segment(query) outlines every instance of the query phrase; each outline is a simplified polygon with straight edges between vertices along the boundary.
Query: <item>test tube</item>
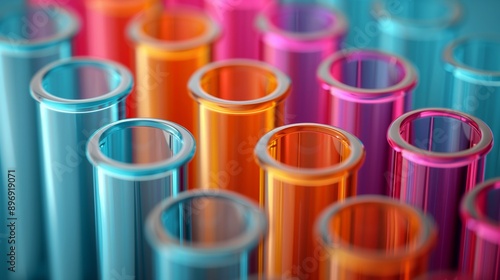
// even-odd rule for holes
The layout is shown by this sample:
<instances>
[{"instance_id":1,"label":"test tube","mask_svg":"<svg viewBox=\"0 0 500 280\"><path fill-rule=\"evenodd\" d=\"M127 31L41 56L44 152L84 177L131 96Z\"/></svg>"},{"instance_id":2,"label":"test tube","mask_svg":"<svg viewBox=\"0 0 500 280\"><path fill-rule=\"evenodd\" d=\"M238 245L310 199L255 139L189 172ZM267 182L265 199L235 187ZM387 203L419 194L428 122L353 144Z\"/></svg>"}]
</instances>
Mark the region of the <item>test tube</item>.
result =
<instances>
[{"instance_id":1,"label":"test tube","mask_svg":"<svg viewBox=\"0 0 500 280\"><path fill-rule=\"evenodd\" d=\"M288 75L294 83L289 97L285 103L285 124L309 122L322 123L321 116L325 113L321 111L324 96L320 95L320 84L316 77L316 71L321 61L339 49L344 36L347 30L347 24L342 14L316 4L276 4L270 6L258 15L256 24L261 34L261 60L277 67Z\"/></svg>"},{"instance_id":2,"label":"test tube","mask_svg":"<svg viewBox=\"0 0 500 280\"><path fill-rule=\"evenodd\" d=\"M72 12L77 16L81 24L80 28L75 37L73 41L73 55L78 56L87 55L87 36L86 38L87 23L86 16L84 8L83 0L25 0L30 4L44 6L59 6ZM10 2L19 2L19 0L14 0Z\"/></svg>"},{"instance_id":3,"label":"test tube","mask_svg":"<svg viewBox=\"0 0 500 280\"><path fill-rule=\"evenodd\" d=\"M250 275L257 272L252 264L254 254L260 241L266 233L267 227L267 221L263 212L258 206L246 198L235 193L223 190L197 190L183 193L174 198L167 199L155 208L148 217L146 227L146 236L154 251L154 266L155 279L211 280L220 279L232 279L247 280Z\"/></svg>"},{"instance_id":4,"label":"test tube","mask_svg":"<svg viewBox=\"0 0 500 280\"><path fill-rule=\"evenodd\" d=\"M97 262L93 182L92 166L88 161L85 155L87 141L94 131L107 124L125 118L125 100L132 87L132 76L124 66L108 61L85 58L73 58L58 61L48 65L39 71L33 78L31 84L31 94L38 104L37 109L41 129L40 139L43 150L43 166L45 185L43 192L51 275L50 279L97 279ZM86 84L91 80L93 84Z\"/></svg>"},{"instance_id":5,"label":"test tube","mask_svg":"<svg viewBox=\"0 0 500 280\"><path fill-rule=\"evenodd\" d=\"M206 3L205 4L205 0L163 0L163 3L166 5L180 5L191 6L200 8L204 8ZM218 1L216 0L210 0L213 1Z\"/></svg>"},{"instance_id":6,"label":"test tube","mask_svg":"<svg viewBox=\"0 0 500 280\"><path fill-rule=\"evenodd\" d=\"M370 50L352 50L337 52L324 60L318 69L318 77L322 84L325 103L323 104L326 123L343 129L353 134L363 142L367 151L366 160L360 171L361 176L358 182L358 194L377 194L384 195L389 193L386 177L390 169L390 161L391 149L387 142L386 132L392 122L398 117L411 109L412 92L417 84L416 72L413 66L403 58L388 53Z\"/></svg>"},{"instance_id":7,"label":"test tube","mask_svg":"<svg viewBox=\"0 0 500 280\"><path fill-rule=\"evenodd\" d=\"M187 86L191 75L199 68L210 62L212 58L212 46L220 31L218 25L204 12L195 8L178 6L164 7L155 6L134 19L128 27L128 35L133 41L135 45L136 77L136 98L132 101L137 109L137 117L156 118L172 121L184 127L192 133L197 143L199 139L196 129L198 123L197 106L195 101L190 98ZM198 186L196 169L197 163L196 155L190 166L188 187L193 188Z\"/></svg>"},{"instance_id":8,"label":"test tube","mask_svg":"<svg viewBox=\"0 0 500 280\"><path fill-rule=\"evenodd\" d=\"M496 105L500 100L500 36L477 35L460 38L450 43L447 47L444 53L444 59L447 72L445 93L448 97L448 107L461 111L474 116L486 122L492 130L495 137L500 137L500 124L498 110ZM493 147L492 154L496 156L487 158L486 171L486 178L489 179L500 175L500 144Z\"/></svg>"},{"instance_id":9,"label":"test tube","mask_svg":"<svg viewBox=\"0 0 500 280\"><path fill-rule=\"evenodd\" d=\"M272 0L255 0L251 1L233 0L205 0L205 4L206 8L210 13L220 24L222 29L221 36L216 42L214 48L214 61L237 58L256 59L260 59L260 52L259 33L255 26L255 22L256 16L270 4L272 3Z\"/></svg>"},{"instance_id":10,"label":"test tube","mask_svg":"<svg viewBox=\"0 0 500 280\"><path fill-rule=\"evenodd\" d=\"M253 60L233 59L208 64L195 72L189 82L189 87L192 97L197 101L198 107L199 122L197 130L200 138L199 145L200 149L198 165L199 185L209 188L231 190L241 194L257 202L260 202L259 177L260 169L254 160L253 151L259 138L269 131L284 124L284 101L290 92L290 80L286 75L274 67L266 63Z\"/></svg>"},{"instance_id":11,"label":"test tube","mask_svg":"<svg viewBox=\"0 0 500 280\"><path fill-rule=\"evenodd\" d=\"M42 181L39 140L37 133L38 128L36 110L36 105L29 93L29 84L33 75L42 67L55 60L71 56L72 40L80 25L76 16L58 7L27 6L22 8L0 10L0 132L0 206L0 218L2 222L0 229L0 250L2 256L0 264L0 279L42 279L47 277L47 256L44 238L44 223L42 200ZM8 226L13 222L15 227Z\"/></svg>"},{"instance_id":12,"label":"test tube","mask_svg":"<svg viewBox=\"0 0 500 280\"><path fill-rule=\"evenodd\" d=\"M317 222L316 231L322 247L318 247L314 260L322 274L319 279L341 280L346 279L369 280L412 279L427 272L430 252L436 242L437 229L433 220L415 208L396 200L383 196L375 196L370 195L353 197L332 205L321 215ZM320 262L323 258L327 262Z\"/></svg>"},{"instance_id":13,"label":"test tube","mask_svg":"<svg viewBox=\"0 0 500 280\"><path fill-rule=\"evenodd\" d=\"M493 136L488 126L481 120L461 112L448 109L433 108L411 111L401 116L392 123L388 131L388 141L393 150L390 183L390 195L395 198L421 209L426 213L433 216L439 228L438 242L431 256L431 270L448 270L457 268L460 239L460 233L462 229L458 213L460 201L465 193L484 180L485 157L492 148Z\"/></svg>"},{"instance_id":14,"label":"test tube","mask_svg":"<svg viewBox=\"0 0 500 280\"><path fill-rule=\"evenodd\" d=\"M461 214L466 230L461 247L460 268L462 272L472 275L474 279L481 280L491 280L498 279L500 275L500 256L498 253L500 250L500 205L498 202L500 199L500 178L495 178L478 185L464 197L461 206Z\"/></svg>"},{"instance_id":15,"label":"test tube","mask_svg":"<svg viewBox=\"0 0 500 280\"><path fill-rule=\"evenodd\" d=\"M364 161L365 152L362 143L353 135L343 130L330 126L312 123L304 123L281 126L265 134L256 145L255 152L256 159L261 169L261 184L262 200L261 205L265 210L269 220L269 233L264 241L263 254L263 275L277 277L295 277L313 279L321 279L318 270L311 270L308 260L315 257L317 244L313 229L316 218L331 204L355 195L359 169Z\"/></svg>"},{"instance_id":16,"label":"test tube","mask_svg":"<svg viewBox=\"0 0 500 280\"><path fill-rule=\"evenodd\" d=\"M445 71L441 59L442 52L446 45L457 36L462 18L462 7L459 0L426 0L410 1L388 0L377 0L374 5L374 12L379 28L379 42L377 48L405 57L415 65L420 76L425 78L421 79L413 97L413 109L418 109L432 107L447 107L447 101L449 97L444 90Z\"/></svg>"},{"instance_id":17,"label":"test tube","mask_svg":"<svg viewBox=\"0 0 500 280\"><path fill-rule=\"evenodd\" d=\"M129 41L126 32L126 28L129 22L138 14L160 0L130 0L126 1L118 0L83 0L85 3L85 11L88 19L87 40L88 52L90 56L111 60L121 63L133 71L135 69L134 54L134 46ZM137 95L133 91L127 101L127 118L137 117L137 103L136 105Z\"/></svg>"},{"instance_id":18,"label":"test tube","mask_svg":"<svg viewBox=\"0 0 500 280\"><path fill-rule=\"evenodd\" d=\"M99 279L114 279L118 275L143 279L152 279L152 253L143 234L146 218L152 209L164 199L173 196L187 189L186 182L187 165L194 155L195 143L191 134L185 128L173 123L156 119L126 119L108 125L100 129L88 140L87 157L94 167L94 177L97 239L99 260Z\"/></svg>"}]
</instances>

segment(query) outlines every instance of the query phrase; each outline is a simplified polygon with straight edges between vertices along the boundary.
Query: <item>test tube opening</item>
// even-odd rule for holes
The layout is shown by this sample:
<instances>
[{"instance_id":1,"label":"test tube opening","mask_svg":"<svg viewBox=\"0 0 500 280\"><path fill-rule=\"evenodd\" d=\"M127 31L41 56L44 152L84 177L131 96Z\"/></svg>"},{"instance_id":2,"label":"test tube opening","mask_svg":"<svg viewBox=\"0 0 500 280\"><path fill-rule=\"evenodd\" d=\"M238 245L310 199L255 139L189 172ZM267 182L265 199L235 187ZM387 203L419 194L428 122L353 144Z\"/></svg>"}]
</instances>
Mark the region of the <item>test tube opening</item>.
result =
<instances>
[{"instance_id":1,"label":"test tube opening","mask_svg":"<svg viewBox=\"0 0 500 280\"><path fill-rule=\"evenodd\" d=\"M405 67L401 61L391 56L376 52L348 52L334 60L331 64L329 71L331 76L337 81L345 85L356 88L365 89L381 89L393 87L401 83L407 74Z\"/></svg>"},{"instance_id":2,"label":"test tube opening","mask_svg":"<svg viewBox=\"0 0 500 280\"><path fill-rule=\"evenodd\" d=\"M307 126L301 127L293 126L282 130L278 133L272 136L268 143L268 150L267 151L272 158L280 163L293 168L320 169L331 167L345 162L350 156L352 152L352 147L350 142L341 132L322 127Z\"/></svg>"},{"instance_id":3,"label":"test tube opening","mask_svg":"<svg viewBox=\"0 0 500 280\"><path fill-rule=\"evenodd\" d=\"M498 229L500 229L500 205L498 202L500 199L500 181L493 179L492 180L485 182L476 188L464 198L462 206L462 214L474 221L470 225L478 235L488 235L481 237L488 239L496 240L496 243L500 244ZM493 231L481 231L479 227L483 227L487 228L491 228Z\"/></svg>"},{"instance_id":4,"label":"test tube opening","mask_svg":"<svg viewBox=\"0 0 500 280\"><path fill-rule=\"evenodd\" d=\"M201 77L200 82L201 89L210 95L216 98L233 101L246 101L260 99L270 95L275 92L278 87L279 79L272 71L255 65L247 64L248 65L234 63L236 64L216 67L208 71Z\"/></svg>"},{"instance_id":5,"label":"test tube opening","mask_svg":"<svg viewBox=\"0 0 500 280\"><path fill-rule=\"evenodd\" d=\"M465 66L464 67L477 72L488 74L495 73L496 75L500 75L500 38L472 37L460 40L456 43L451 45L449 48L451 55L448 59L452 64Z\"/></svg>"},{"instance_id":6,"label":"test tube opening","mask_svg":"<svg viewBox=\"0 0 500 280\"><path fill-rule=\"evenodd\" d=\"M399 133L402 139L411 145L419 149L437 153L455 153L465 151L479 144L483 136L479 126L472 119L468 119L460 115L456 115L441 111L426 111L428 112L413 115L402 122L399 128Z\"/></svg>"},{"instance_id":7,"label":"test tube opening","mask_svg":"<svg viewBox=\"0 0 500 280\"><path fill-rule=\"evenodd\" d=\"M76 17L65 10L52 6L26 6L26 7L9 10L9 13L0 13L0 41L5 41L12 44L42 43L60 39L64 39L75 34L80 24L76 21Z\"/></svg>"},{"instance_id":8,"label":"test tube opening","mask_svg":"<svg viewBox=\"0 0 500 280\"><path fill-rule=\"evenodd\" d=\"M49 70L42 78L42 86L44 90L56 98L74 100L98 98L116 90L123 81L122 77L118 70L101 63L87 62L72 61Z\"/></svg>"},{"instance_id":9,"label":"test tube opening","mask_svg":"<svg viewBox=\"0 0 500 280\"><path fill-rule=\"evenodd\" d=\"M112 129L102 134L99 140L99 147L104 156L112 160L127 164L154 164L170 160L175 156L179 154L184 144L180 133L173 128L167 127L163 127L158 123L142 121L124 123L119 129ZM120 147L118 150L116 147Z\"/></svg>"},{"instance_id":10,"label":"test tube opening","mask_svg":"<svg viewBox=\"0 0 500 280\"><path fill-rule=\"evenodd\" d=\"M407 206L379 201L367 201L349 204L344 207L337 207L337 211L331 212L324 229L323 236L328 245L341 250L348 250L352 251L359 250L363 252L385 258L411 253L418 249L423 243L423 238L429 238L429 226L422 221L422 216L416 211L411 209Z\"/></svg>"}]
</instances>

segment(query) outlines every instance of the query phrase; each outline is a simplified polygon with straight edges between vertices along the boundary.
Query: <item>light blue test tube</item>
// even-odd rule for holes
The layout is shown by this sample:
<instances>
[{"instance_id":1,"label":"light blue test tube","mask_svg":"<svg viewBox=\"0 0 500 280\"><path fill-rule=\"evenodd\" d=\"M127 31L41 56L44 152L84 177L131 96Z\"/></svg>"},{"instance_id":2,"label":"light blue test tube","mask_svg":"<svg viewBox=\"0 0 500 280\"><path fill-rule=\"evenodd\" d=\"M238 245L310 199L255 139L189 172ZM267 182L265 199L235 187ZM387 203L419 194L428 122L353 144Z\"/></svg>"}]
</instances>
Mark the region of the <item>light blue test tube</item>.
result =
<instances>
[{"instance_id":1,"label":"light blue test tube","mask_svg":"<svg viewBox=\"0 0 500 280\"><path fill-rule=\"evenodd\" d=\"M500 35L473 35L459 38L449 44L443 53L444 64L447 71L445 93L448 98L447 107L464 112L479 118L485 122L491 129L496 140L500 138L500 112L499 108L500 100ZM500 176L500 145L496 143L486 160L485 178L488 179Z\"/></svg>"},{"instance_id":2,"label":"light blue test tube","mask_svg":"<svg viewBox=\"0 0 500 280\"><path fill-rule=\"evenodd\" d=\"M134 277L130 279L152 279L152 253L143 234L146 217L153 208L163 200L187 189L187 166L195 154L195 140L189 131L178 124L158 119L126 119L106 126L98 130L88 141L87 155L94 168L94 177L98 249L99 257L99 279L124 279L122 277Z\"/></svg>"},{"instance_id":3,"label":"light blue test tube","mask_svg":"<svg viewBox=\"0 0 500 280\"><path fill-rule=\"evenodd\" d=\"M80 58L73 58L55 62L41 69L34 77L31 83L31 94L38 103L37 110L41 126L40 140L42 144L45 182L45 186L43 190L50 266L50 279L60 280L75 279L97 279L97 259L92 165L86 159L86 145L89 138L97 129L112 122L125 118L125 99L130 92L133 84L130 71L123 66L109 61Z\"/></svg>"},{"instance_id":4,"label":"light blue test tube","mask_svg":"<svg viewBox=\"0 0 500 280\"><path fill-rule=\"evenodd\" d=\"M151 212L146 223L146 237L154 252L154 279L213 280L225 279L230 280L248 280L250 275L257 273L258 261L257 246L267 232L267 220L264 213L258 206L248 199L236 193L223 190L198 190L185 192L174 198L166 199Z\"/></svg>"},{"instance_id":5,"label":"light blue test tube","mask_svg":"<svg viewBox=\"0 0 500 280\"><path fill-rule=\"evenodd\" d=\"M10 9L0 8L0 206L0 279L42 279L47 277L47 259L43 229L45 222L42 212L42 178L40 168L38 128L35 102L30 95L29 85L33 75L40 69L53 61L71 56L72 40L79 27L79 23L76 16L56 7L34 7Z\"/></svg>"},{"instance_id":6,"label":"light blue test tube","mask_svg":"<svg viewBox=\"0 0 500 280\"><path fill-rule=\"evenodd\" d=\"M444 86L445 72L441 58L442 51L446 45L457 36L462 17L462 6L458 0L375 0L373 11L378 23L379 31L377 48L405 57L416 66L420 78L420 82L413 95L413 109L418 109L430 107L446 107L447 97L444 93Z\"/></svg>"}]
</instances>

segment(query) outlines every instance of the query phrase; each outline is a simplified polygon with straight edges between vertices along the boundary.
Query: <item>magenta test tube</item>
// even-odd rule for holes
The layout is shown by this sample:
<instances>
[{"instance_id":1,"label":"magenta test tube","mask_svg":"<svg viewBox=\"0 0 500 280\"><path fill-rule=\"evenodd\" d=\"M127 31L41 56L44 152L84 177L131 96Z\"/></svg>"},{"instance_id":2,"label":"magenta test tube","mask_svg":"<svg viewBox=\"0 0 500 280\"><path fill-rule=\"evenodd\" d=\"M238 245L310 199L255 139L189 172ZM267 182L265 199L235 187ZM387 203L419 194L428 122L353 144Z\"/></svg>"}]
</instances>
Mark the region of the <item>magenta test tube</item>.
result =
<instances>
[{"instance_id":1,"label":"magenta test tube","mask_svg":"<svg viewBox=\"0 0 500 280\"><path fill-rule=\"evenodd\" d=\"M499 177L487 181L477 186L464 197L461 207L461 216L466 228L461 250L460 267L463 272L472 275L474 279L481 280L496 280L500 279L500 179Z\"/></svg>"},{"instance_id":2,"label":"magenta test tube","mask_svg":"<svg viewBox=\"0 0 500 280\"><path fill-rule=\"evenodd\" d=\"M374 194L387 195L389 191L386 175L389 174L391 149L387 142L387 130L393 121L411 108L412 92L417 83L417 76L416 71L410 63L402 58L388 53L370 50L353 50L351 51L340 51L325 59L318 69L318 76L321 82L325 102L322 104L326 123L343 129L357 136L365 145L367 153L365 163L358 173L363 175L359 177L357 194Z\"/></svg>"},{"instance_id":3,"label":"magenta test tube","mask_svg":"<svg viewBox=\"0 0 500 280\"><path fill-rule=\"evenodd\" d=\"M447 109L429 108L409 112L396 119L388 129L388 141L393 150L392 161L392 172L390 178L390 196L422 209L433 216L439 228L438 242L431 256L430 270L447 270L454 269L458 263L459 245L462 228L458 214L461 199L466 192L484 180L484 168L486 154L491 150L493 143L493 136L489 127L481 120L461 112Z\"/></svg>"},{"instance_id":4,"label":"magenta test tube","mask_svg":"<svg viewBox=\"0 0 500 280\"><path fill-rule=\"evenodd\" d=\"M249 0L245 1L241 0L205 0L205 7L210 13L219 23L222 27L222 31L221 36L215 44L214 60L220 60L236 58L259 59L259 33L255 26L255 21L257 14L265 9L272 0Z\"/></svg>"},{"instance_id":5,"label":"magenta test tube","mask_svg":"<svg viewBox=\"0 0 500 280\"><path fill-rule=\"evenodd\" d=\"M73 47L73 56L84 56L88 54L87 49L86 34L87 24L84 7L83 0L28 0L27 2L32 4L54 6L61 6L73 12L78 16L81 23L81 27L74 40Z\"/></svg>"},{"instance_id":6,"label":"magenta test tube","mask_svg":"<svg viewBox=\"0 0 500 280\"><path fill-rule=\"evenodd\" d=\"M342 14L323 6L315 4L273 4L268 6L266 10L260 13L257 17L256 23L261 33L261 59L277 67L288 75L293 82L291 93L285 104L285 124L309 122L323 123L321 116L325 114L321 110L325 101L324 96L320 94L320 84L316 76L316 72L319 65L327 56L338 50L347 30L347 22Z\"/></svg>"}]
</instances>

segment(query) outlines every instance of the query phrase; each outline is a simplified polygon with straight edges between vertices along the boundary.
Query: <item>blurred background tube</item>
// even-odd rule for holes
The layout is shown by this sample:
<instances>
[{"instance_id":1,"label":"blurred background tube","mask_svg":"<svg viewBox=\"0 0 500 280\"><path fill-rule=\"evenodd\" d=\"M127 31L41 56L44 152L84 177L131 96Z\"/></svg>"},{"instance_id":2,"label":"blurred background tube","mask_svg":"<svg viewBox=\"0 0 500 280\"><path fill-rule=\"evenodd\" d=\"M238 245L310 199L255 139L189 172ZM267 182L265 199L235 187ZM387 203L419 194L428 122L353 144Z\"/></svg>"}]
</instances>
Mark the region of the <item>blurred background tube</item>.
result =
<instances>
[{"instance_id":1,"label":"blurred background tube","mask_svg":"<svg viewBox=\"0 0 500 280\"><path fill-rule=\"evenodd\" d=\"M389 193L386 177L390 169L390 159L391 151L387 141L387 130L393 121L411 108L412 92L417 83L416 71L412 65L402 58L388 53L368 50L353 50L349 51L340 51L324 60L318 70L318 75L322 85L325 103L321 106L325 108L325 122L331 125L345 130L353 134L362 141L367 151L366 160L360 171L361 176L358 182L357 194L376 194L385 195Z\"/></svg>"},{"instance_id":2,"label":"blurred background tube","mask_svg":"<svg viewBox=\"0 0 500 280\"><path fill-rule=\"evenodd\" d=\"M285 103L285 120L286 124L294 123L311 122L321 123L323 97L320 93L320 85L316 77L316 71L321 61L329 55L337 51L347 30L347 24L342 14L329 9L324 6L312 4L279 4L270 6L257 16L257 22L261 37L261 59L266 62L277 67L288 75L294 83L290 96Z\"/></svg>"},{"instance_id":3,"label":"blurred background tube","mask_svg":"<svg viewBox=\"0 0 500 280\"><path fill-rule=\"evenodd\" d=\"M78 56L83 55L87 55L87 26L87 22L84 7L83 0L25 0L30 4L39 5L49 7L51 6L62 7L72 12L78 16L81 26L74 39L73 44L73 55ZM10 2L22 2L24 1L14 0Z\"/></svg>"},{"instance_id":4,"label":"blurred background tube","mask_svg":"<svg viewBox=\"0 0 500 280\"><path fill-rule=\"evenodd\" d=\"M97 262L92 165L88 161L85 155L87 140L98 128L125 117L125 100L132 87L132 77L129 71L121 65L108 61L83 58L74 58L55 62L41 69L34 77L31 83L31 94L38 103L38 114L41 128L40 137L43 149L43 166L45 181L44 196L51 279L97 279ZM94 83L85 83L90 80Z\"/></svg>"},{"instance_id":5,"label":"blurred background tube","mask_svg":"<svg viewBox=\"0 0 500 280\"><path fill-rule=\"evenodd\" d=\"M462 272L472 275L474 279L489 280L499 279L500 275L500 256L498 253L500 250L500 203L500 178L496 178L478 185L464 197L461 207L461 211L462 219L466 227L463 241L461 245L461 251L460 268Z\"/></svg>"},{"instance_id":6,"label":"blurred background tube","mask_svg":"<svg viewBox=\"0 0 500 280\"><path fill-rule=\"evenodd\" d=\"M310 123L286 125L275 129L263 136L256 145L255 152L256 159L261 169L261 181L262 203L269 220L269 232L264 242L264 248L263 267L265 276L294 277L301 279L321 279L318 269L310 269L313 265L318 266L319 262L315 259L317 244L314 234L314 223L319 214L331 204L355 195L358 175L358 171L364 160L365 152L362 143L353 135L345 131L329 126ZM308 262L312 259L314 264Z\"/></svg>"},{"instance_id":7,"label":"blurred background tube","mask_svg":"<svg viewBox=\"0 0 500 280\"><path fill-rule=\"evenodd\" d=\"M0 279L38 279L47 277L47 266L43 225L45 224L42 213L42 180L39 153L40 153L36 105L30 94L29 85L32 77L40 68L53 61L71 56L72 40L79 27L78 20L75 16L60 8L31 6L25 8L0 10L0 132L0 192L0 218L2 222L0 229L0 249L2 257L0 264ZM15 231L5 226L8 218L16 218L8 222L15 222ZM15 263L7 263L7 254L15 254ZM15 204L15 211L7 209L9 201ZM15 273L8 270L10 266L15 266Z\"/></svg>"},{"instance_id":8,"label":"blurred background tube","mask_svg":"<svg viewBox=\"0 0 500 280\"><path fill-rule=\"evenodd\" d=\"M181 126L170 122L154 119L126 119L108 125L98 130L88 141L87 157L94 167L94 176L97 238L99 261L99 279L114 279L118 276L134 277L136 279L152 279L152 253L145 240L143 232L147 215L162 200L187 189L186 182L187 165L194 155L195 143L191 134Z\"/></svg>"},{"instance_id":9,"label":"blurred background tube","mask_svg":"<svg viewBox=\"0 0 500 280\"><path fill-rule=\"evenodd\" d=\"M85 10L88 20L87 40L86 43L88 47L88 54L95 57L112 60L120 63L124 65L132 71L135 69L134 56L134 45L127 39L126 29L130 20L148 7L160 0L130 0L126 1L118 0L81 0L85 2ZM132 118L137 116L136 92L132 92L127 101L127 117Z\"/></svg>"},{"instance_id":10,"label":"blurred background tube","mask_svg":"<svg viewBox=\"0 0 500 280\"><path fill-rule=\"evenodd\" d=\"M475 280L470 275L454 271L440 271L436 272L430 272L419 277L415 278L415 280Z\"/></svg>"},{"instance_id":11,"label":"blurred background tube","mask_svg":"<svg viewBox=\"0 0 500 280\"><path fill-rule=\"evenodd\" d=\"M390 192L391 196L423 210L427 214L432 215L438 226L440 232L437 245L431 256L430 270L448 270L457 268L460 240L460 233L462 229L458 213L461 199L463 195L478 183L484 181L484 173L485 157L491 149L493 142L493 136L488 126L480 120L464 113L447 109L428 108L409 112L395 120L391 125L388 131L388 141L393 150Z\"/></svg>"},{"instance_id":12,"label":"blurred background tube","mask_svg":"<svg viewBox=\"0 0 500 280\"><path fill-rule=\"evenodd\" d=\"M447 107L448 96L444 92L445 71L441 59L441 54L446 44L457 36L459 25L462 19L462 6L458 0L425 0L411 1L389 0L376 0L374 8L374 14L378 22L379 30L379 42L377 47L386 51L397 54L410 60L416 67L419 74L422 78L413 95L413 109L417 109L429 107Z\"/></svg>"},{"instance_id":13,"label":"blurred background tube","mask_svg":"<svg viewBox=\"0 0 500 280\"><path fill-rule=\"evenodd\" d=\"M500 114L497 103L500 105L500 35L491 36L483 35L477 35L459 38L448 45L444 53L445 66L447 70L446 84L446 88L445 92L448 97L448 107L470 114L486 122L493 132L494 136L500 139ZM492 152L493 157L488 157L486 168L486 178L489 179L500 175L500 145L494 145Z\"/></svg>"},{"instance_id":14,"label":"blurred background tube","mask_svg":"<svg viewBox=\"0 0 500 280\"><path fill-rule=\"evenodd\" d=\"M194 136L195 140L199 143L196 129L198 121L197 104L189 95L187 86L190 77L197 69L210 62L212 58L212 44L219 34L219 26L204 12L194 8L180 7L176 6L163 8L156 6L134 19L128 27L128 35L135 44L136 78L136 97L133 101L136 108L138 117L157 118L172 121L188 129ZM189 170L189 185L192 189L197 186L196 157L195 157Z\"/></svg>"},{"instance_id":15,"label":"blurred background tube","mask_svg":"<svg viewBox=\"0 0 500 280\"><path fill-rule=\"evenodd\" d=\"M326 210L317 221L316 227L317 235L324 249L317 257L327 259L326 265L319 268L322 274L319 279L341 280L346 279L367 280L412 279L427 272L430 252L436 242L437 229L433 220L418 210L406 204L384 196L358 196L332 205Z\"/></svg>"},{"instance_id":16,"label":"blurred background tube","mask_svg":"<svg viewBox=\"0 0 500 280\"><path fill-rule=\"evenodd\" d=\"M197 190L182 193L174 198L167 199L155 208L152 213L148 216L146 228L146 236L154 251L155 279L211 280L220 279L232 279L247 280L249 275L257 272L252 264L255 260L251 256L266 233L267 227L267 221L263 212L258 206L246 198L235 193L222 190Z\"/></svg>"},{"instance_id":17,"label":"blurred background tube","mask_svg":"<svg viewBox=\"0 0 500 280\"><path fill-rule=\"evenodd\" d=\"M255 0L251 1L241 0L205 0L206 8L210 13L220 24L222 29L221 36L215 44L214 55L214 60L221 60L235 58L260 59L260 50L259 33L255 25L256 16L275 0Z\"/></svg>"},{"instance_id":18,"label":"blurred background tube","mask_svg":"<svg viewBox=\"0 0 500 280\"><path fill-rule=\"evenodd\" d=\"M199 156L198 167L200 187L231 190L241 194L257 202L260 202L259 177L260 170L253 157L253 151L258 140L262 136L271 130L284 124L284 102L290 91L290 79L279 70L266 63L253 60L233 59L224 61L211 63L195 72L188 83L192 98L197 101L198 107L199 122L197 130L199 134Z\"/></svg>"},{"instance_id":19,"label":"blurred background tube","mask_svg":"<svg viewBox=\"0 0 500 280\"><path fill-rule=\"evenodd\" d=\"M162 0L165 5L180 5L191 6L200 8L204 8L206 6L204 6L206 1L212 1L212 0ZM214 0L213 1L217 1L218 0ZM237 0L235 1L240 1L238 0Z\"/></svg>"}]
</instances>

